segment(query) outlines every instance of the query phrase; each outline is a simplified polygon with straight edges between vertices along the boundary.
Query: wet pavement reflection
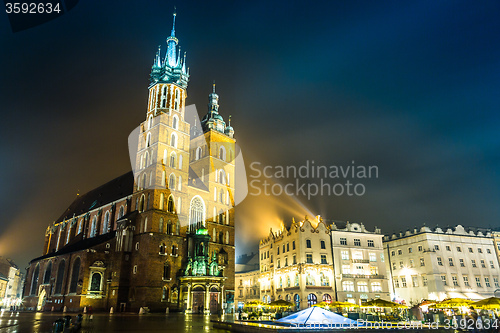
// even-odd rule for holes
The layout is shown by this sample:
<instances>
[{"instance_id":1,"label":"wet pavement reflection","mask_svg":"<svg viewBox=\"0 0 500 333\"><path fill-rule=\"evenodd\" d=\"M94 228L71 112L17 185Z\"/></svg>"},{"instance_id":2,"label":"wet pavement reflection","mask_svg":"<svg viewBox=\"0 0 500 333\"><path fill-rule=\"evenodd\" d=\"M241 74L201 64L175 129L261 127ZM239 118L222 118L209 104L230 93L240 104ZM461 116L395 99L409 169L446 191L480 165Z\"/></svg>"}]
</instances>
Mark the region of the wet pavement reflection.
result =
<instances>
[{"instance_id":1,"label":"wet pavement reflection","mask_svg":"<svg viewBox=\"0 0 500 333\"><path fill-rule=\"evenodd\" d=\"M213 328L210 322L212 320L221 319L216 315L212 316L196 315L187 315L178 313L162 314L151 314L141 315L129 313L119 313L117 314L94 314L92 320L85 314L81 331L81 333L98 332L197 332L226 332L228 331ZM10 312L3 310L0 314L0 333L47 333L52 332L52 325L55 320L62 317L67 314L59 313ZM76 314L72 313L68 313L74 321ZM232 320L232 316L223 318Z\"/></svg>"}]
</instances>

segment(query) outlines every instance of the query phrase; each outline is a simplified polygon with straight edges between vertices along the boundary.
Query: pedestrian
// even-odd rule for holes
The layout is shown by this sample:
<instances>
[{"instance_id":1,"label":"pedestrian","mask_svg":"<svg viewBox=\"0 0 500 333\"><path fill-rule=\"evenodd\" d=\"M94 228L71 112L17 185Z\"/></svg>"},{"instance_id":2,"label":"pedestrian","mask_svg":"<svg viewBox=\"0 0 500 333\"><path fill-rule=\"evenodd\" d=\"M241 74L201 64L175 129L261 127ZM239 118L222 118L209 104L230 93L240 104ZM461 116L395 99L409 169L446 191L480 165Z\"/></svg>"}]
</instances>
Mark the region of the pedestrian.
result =
<instances>
[{"instance_id":1,"label":"pedestrian","mask_svg":"<svg viewBox=\"0 0 500 333\"><path fill-rule=\"evenodd\" d=\"M93 311L92 306L89 306L88 311L87 309L87 313L89 317L89 321L92 321L93 319Z\"/></svg>"}]
</instances>

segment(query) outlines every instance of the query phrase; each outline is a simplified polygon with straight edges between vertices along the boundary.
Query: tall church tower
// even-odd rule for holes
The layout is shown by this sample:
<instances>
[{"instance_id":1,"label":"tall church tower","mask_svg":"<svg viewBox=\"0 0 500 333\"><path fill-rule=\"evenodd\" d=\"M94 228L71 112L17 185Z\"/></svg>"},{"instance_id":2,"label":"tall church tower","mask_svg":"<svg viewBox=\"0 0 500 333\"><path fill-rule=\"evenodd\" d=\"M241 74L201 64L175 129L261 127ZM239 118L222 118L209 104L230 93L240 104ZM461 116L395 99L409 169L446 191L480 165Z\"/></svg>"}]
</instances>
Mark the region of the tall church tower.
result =
<instances>
[{"instance_id":1,"label":"tall church tower","mask_svg":"<svg viewBox=\"0 0 500 333\"><path fill-rule=\"evenodd\" d=\"M174 13L171 34L167 39L167 49L164 57L162 57L161 47L159 47L152 67L150 78L148 105L146 119L140 126L140 135L136 161L135 177L136 181L135 192L143 192L143 196L139 197L137 204L137 208L139 212L150 209L160 209L175 214L180 221L180 225L185 225L187 215L182 213L186 198L184 187L188 180L189 163L190 125L185 120L185 104L189 75L186 69L185 55L181 57L178 40L175 36L175 22L176 14Z\"/></svg>"}]
</instances>

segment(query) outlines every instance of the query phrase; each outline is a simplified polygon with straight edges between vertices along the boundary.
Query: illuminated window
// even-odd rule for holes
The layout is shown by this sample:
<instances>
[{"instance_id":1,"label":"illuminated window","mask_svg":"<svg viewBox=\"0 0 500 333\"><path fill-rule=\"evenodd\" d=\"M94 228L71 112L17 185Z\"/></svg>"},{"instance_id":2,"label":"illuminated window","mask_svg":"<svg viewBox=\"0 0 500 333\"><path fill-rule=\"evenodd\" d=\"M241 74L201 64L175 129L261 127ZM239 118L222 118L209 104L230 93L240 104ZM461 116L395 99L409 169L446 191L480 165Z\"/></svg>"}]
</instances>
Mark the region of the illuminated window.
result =
<instances>
[{"instance_id":1,"label":"illuminated window","mask_svg":"<svg viewBox=\"0 0 500 333\"><path fill-rule=\"evenodd\" d=\"M441 275L440 277L442 282L444 286L447 286L447 280L446 275Z\"/></svg>"},{"instance_id":2,"label":"illuminated window","mask_svg":"<svg viewBox=\"0 0 500 333\"><path fill-rule=\"evenodd\" d=\"M346 249L345 251L341 251L341 259L344 260L349 260L349 253Z\"/></svg>"},{"instance_id":3,"label":"illuminated window","mask_svg":"<svg viewBox=\"0 0 500 333\"><path fill-rule=\"evenodd\" d=\"M470 286L469 283L468 276L463 276L464 286L468 287Z\"/></svg>"},{"instance_id":4,"label":"illuminated window","mask_svg":"<svg viewBox=\"0 0 500 333\"><path fill-rule=\"evenodd\" d=\"M313 263L312 254L306 254L306 263Z\"/></svg>"},{"instance_id":5,"label":"illuminated window","mask_svg":"<svg viewBox=\"0 0 500 333\"><path fill-rule=\"evenodd\" d=\"M402 287L405 288L407 287L406 277L401 277Z\"/></svg>"},{"instance_id":6,"label":"illuminated window","mask_svg":"<svg viewBox=\"0 0 500 333\"><path fill-rule=\"evenodd\" d=\"M321 264L327 264L327 256L324 254L322 254L321 257Z\"/></svg>"},{"instance_id":7,"label":"illuminated window","mask_svg":"<svg viewBox=\"0 0 500 333\"><path fill-rule=\"evenodd\" d=\"M343 291L354 291L354 282L352 281L343 281L342 284Z\"/></svg>"},{"instance_id":8,"label":"illuminated window","mask_svg":"<svg viewBox=\"0 0 500 333\"><path fill-rule=\"evenodd\" d=\"M441 257L437 257L437 262L439 266L443 266L442 259Z\"/></svg>"},{"instance_id":9,"label":"illuminated window","mask_svg":"<svg viewBox=\"0 0 500 333\"><path fill-rule=\"evenodd\" d=\"M414 287L418 287L418 277L416 276L412 276L412 286Z\"/></svg>"},{"instance_id":10,"label":"illuminated window","mask_svg":"<svg viewBox=\"0 0 500 333\"><path fill-rule=\"evenodd\" d=\"M379 282L372 282L371 285L372 292L381 292L382 290L381 283Z\"/></svg>"},{"instance_id":11,"label":"illuminated window","mask_svg":"<svg viewBox=\"0 0 500 333\"><path fill-rule=\"evenodd\" d=\"M366 282L361 281L357 283L358 291L359 292L368 292L368 283Z\"/></svg>"}]
</instances>

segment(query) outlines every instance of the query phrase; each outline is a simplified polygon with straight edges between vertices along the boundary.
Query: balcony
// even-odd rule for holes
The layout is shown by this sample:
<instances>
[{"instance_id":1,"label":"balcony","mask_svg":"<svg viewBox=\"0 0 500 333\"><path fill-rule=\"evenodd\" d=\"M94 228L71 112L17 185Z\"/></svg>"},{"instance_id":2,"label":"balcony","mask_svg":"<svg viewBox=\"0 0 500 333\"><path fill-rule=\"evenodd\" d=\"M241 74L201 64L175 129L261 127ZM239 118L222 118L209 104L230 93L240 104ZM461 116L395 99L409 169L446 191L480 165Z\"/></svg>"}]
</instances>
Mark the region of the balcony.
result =
<instances>
[{"instance_id":1,"label":"balcony","mask_svg":"<svg viewBox=\"0 0 500 333\"><path fill-rule=\"evenodd\" d=\"M383 279L386 277L383 275L370 275L352 274L342 274L342 278L351 278L368 279Z\"/></svg>"},{"instance_id":2,"label":"balcony","mask_svg":"<svg viewBox=\"0 0 500 333\"><path fill-rule=\"evenodd\" d=\"M369 259L352 259L352 263L370 263Z\"/></svg>"}]
</instances>

